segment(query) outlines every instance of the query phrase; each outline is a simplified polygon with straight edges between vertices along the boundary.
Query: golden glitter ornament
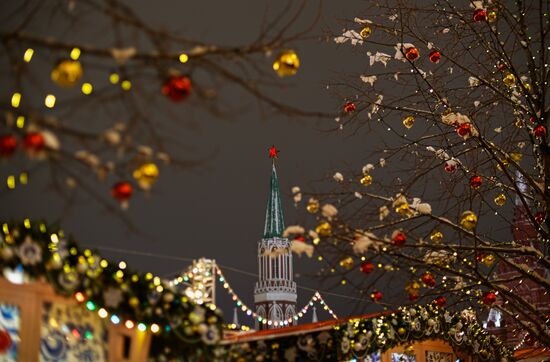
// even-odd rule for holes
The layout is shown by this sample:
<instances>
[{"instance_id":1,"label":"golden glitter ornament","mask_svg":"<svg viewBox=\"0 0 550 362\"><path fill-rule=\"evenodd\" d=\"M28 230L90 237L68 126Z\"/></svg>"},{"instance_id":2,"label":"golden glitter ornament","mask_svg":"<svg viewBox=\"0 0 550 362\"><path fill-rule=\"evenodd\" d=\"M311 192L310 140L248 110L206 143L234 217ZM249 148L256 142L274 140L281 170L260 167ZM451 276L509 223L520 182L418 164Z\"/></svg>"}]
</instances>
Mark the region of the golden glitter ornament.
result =
<instances>
[{"instance_id":1,"label":"golden glitter ornament","mask_svg":"<svg viewBox=\"0 0 550 362\"><path fill-rule=\"evenodd\" d=\"M343 268L349 270L353 267L354 263L354 261L352 257L347 257L341 260L340 259L339 265Z\"/></svg>"},{"instance_id":2,"label":"golden glitter ornament","mask_svg":"<svg viewBox=\"0 0 550 362\"><path fill-rule=\"evenodd\" d=\"M321 236L330 236L331 234L331 224L326 221L321 221L316 228L316 232Z\"/></svg>"},{"instance_id":3,"label":"golden glitter ornament","mask_svg":"<svg viewBox=\"0 0 550 362\"><path fill-rule=\"evenodd\" d=\"M415 120L414 116L410 115L408 116L403 118L402 122L404 126L408 129L412 128L414 124Z\"/></svg>"},{"instance_id":4,"label":"golden glitter ornament","mask_svg":"<svg viewBox=\"0 0 550 362\"><path fill-rule=\"evenodd\" d=\"M295 74L300 66L300 61L295 51L293 50L284 50L277 55L276 59L273 64L273 68L277 74L281 77L291 76Z\"/></svg>"},{"instance_id":5,"label":"golden glitter ornament","mask_svg":"<svg viewBox=\"0 0 550 362\"><path fill-rule=\"evenodd\" d=\"M318 200L311 198L310 199L306 207L307 211L312 214L318 212L320 206Z\"/></svg>"},{"instance_id":6,"label":"golden glitter ornament","mask_svg":"<svg viewBox=\"0 0 550 362\"><path fill-rule=\"evenodd\" d=\"M372 28L370 26L366 25L360 32L360 36L364 39L368 38L372 33Z\"/></svg>"},{"instance_id":7,"label":"golden glitter ornament","mask_svg":"<svg viewBox=\"0 0 550 362\"><path fill-rule=\"evenodd\" d=\"M54 68L51 73L51 79L58 85L64 87L71 87L77 84L83 75L83 69L80 62L76 60L63 60L58 63Z\"/></svg>"},{"instance_id":8,"label":"golden glitter ornament","mask_svg":"<svg viewBox=\"0 0 550 362\"><path fill-rule=\"evenodd\" d=\"M515 75L511 73L507 73L504 77L503 79L503 83L509 87L510 87L514 86L516 82L516 79Z\"/></svg>"},{"instance_id":9,"label":"golden glitter ornament","mask_svg":"<svg viewBox=\"0 0 550 362\"><path fill-rule=\"evenodd\" d=\"M517 119L515 122L515 125L516 127L521 129L522 127L523 129L524 123L521 119Z\"/></svg>"},{"instance_id":10,"label":"golden glitter ornament","mask_svg":"<svg viewBox=\"0 0 550 362\"><path fill-rule=\"evenodd\" d=\"M133 175L134 179L138 182L138 184L142 189L147 190L151 188L158 178L159 174L159 170L156 164L150 162L141 164L135 171L134 169Z\"/></svg>"},{"instance_id":11,"label":"golden glitter ornament","mask_svg":"<svg viewBox=\"0 0 550 362\"><path fill-rule=\"evenodd\" d=\"M487 254L489 255L485 255L482 260L483 264L489 267L492 266L495 260L495 256L492 254Z\"/></svg>"},{"instance_id":12,"label":"golden glitter ornament","mask_svg":"<svg viewBox=\"0 0 550 362\"><path fill-rule=\"evenodd\" d=\"M496 21L497 19L497 15L496 11L492 10L487 13L487 21L490 23L492 23Z\"/></svg>"},{"instance_id":13,"label":"golden glitter ornament","mask_svg":"<svg viewBox=\"0 0 550 362\"><path fill-rule=\"evenodd\" d=\"M495 204L499 206L503 206L506 203L507 199L506 195L502 193L500 194L498 194L494 199Z\"/></svg>"},{"instance_id":14,"label":"golden glitter ornament","mask_svg":"<svg viewBox=\"0 0 550 362\"><path fill-rule=\"evenodd\" d=\"M478 219L478 218L475 213L469 210L465 211L464 211L460 218L460 225L467 230L473 230L476 226Z\"/></svg>"},{"instance_id":15,"label":"golden glitter ornament","mask_svg":"<svg viewBox=\"0 0 550 362\"><path fill-rule=\"evenodd\" d=\"M410 208L408 202L400 202L402 203L398 203L394 206L395 208L395 212L401 215L408 215L410 211Z\"/></svg>"},{"instance_id":16,"label":"golden glitter ornament","mask_svg":"<svg viewBox=\"0 0 550 362\"><path fill-rule=\"evenodd\" d=\"M430 236L430 240L435 243L439 243L442 241L443 237L443 233L439 231L434 231Z\"/></svg>"},{"instance_id":17,"label":"golden glitter ornament","mask_svg":"<svg viewBox=\"0 0 550 362\"><path fill-rule=\"evenodd\" d=\"M405 290L408 294L418 294L419 291L421 287L420 283L416 281L412 281L406 285Z\"/></svg>"},{"instance_id":18,"label":"golden glitter ornament","mask_svg":"<svg viewBox=\"0 0 550 362\"><path fill-rule=\"evenodd\" d=\"M408 356L414 356L415 354L414 350L414 346L412 345L406 345L404 349L404 354Z\"/></svg>"},{"instance_id":19,"label":"golden glitter ornament","mask_svg":"<svg viewBox=\"0 0 550 362\"><path fill-rule=\"evenodd\" d=\"M368 186L372 184L373 178L369 174L365 174L360 180L361 184L365 186Z\"/></svg>"}]
</instances>

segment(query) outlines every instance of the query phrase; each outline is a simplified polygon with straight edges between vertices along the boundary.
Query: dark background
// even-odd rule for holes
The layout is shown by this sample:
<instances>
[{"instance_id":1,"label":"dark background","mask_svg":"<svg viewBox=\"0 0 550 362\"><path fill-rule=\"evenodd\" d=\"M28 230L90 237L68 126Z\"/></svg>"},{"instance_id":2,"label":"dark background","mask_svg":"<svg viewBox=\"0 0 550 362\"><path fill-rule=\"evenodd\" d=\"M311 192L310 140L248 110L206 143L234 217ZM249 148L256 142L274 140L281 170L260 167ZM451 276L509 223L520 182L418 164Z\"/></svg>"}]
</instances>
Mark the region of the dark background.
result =
<instances>
[{"instance_id":1,"label":"dark background","mask_svg":"<svg viewBox=\"0 0 550 362\"><path fill-rule=\"evenodd\" d=\"M271 162L267 156L267 148L274 143L281 151L277 164L287 225L304 222L308 218L302 205L297 211L293 206L290 188L296 184L304 188L319 187L315 182L333 174L334 170L344 166L359 169L367 160L367 151L374 139L360 135L352 138L347 132L327 132L336 125L334 119L297 119L263 112L251 98L244 111L232 115L230 120L220 120L204 113L193 113L194 129L182 128L175 135L185 146L175 157L216 155L200 168L188 171L161 166L161 175L149 198L140 193L133 198L127 215L140 229L141 235L130 232L121 221L84 195L69 209L48 184L49 171L46 166L33 175L29 186L1 194L0 203L0 219L22 218L60 220L66 232L71 233L86 246L100 249L109 259L125 259L130 266L162 276L174 275L189 264L184 258L212 257L221 265L231 285L249 306L253 305L254 277L223 268L227 266L253 273L257 272L257 242L262 235L268 193ZM283 80L286 89L268 91L277 99L310 111L336 112L342 103L327 91L326 83L368 62L366 55L357 53L352 47L338 47L327 34L341 30L343 20L360 16L361 1L327 1L322 4L322 15L310 39L298 42L294 46L300 57L302 65L297 75ZM248 44L256 37L267 7L272 15L285 4L271 1L181 1L134 1L130 3L147 22L208 42L230 45ZM343 297L352 291L343 287L335 288L307 275L313 274L321 265L314 259L303 257L295 257L296 282L301 286L331 290L344 296L325 295L327 301L340 317L372 309L370 301L359 302ZM91 18L82 24L84 41L108 42L109 34L103 34ZM48 14L44 13L27 30L39 34L47 30L55 32L57 24L48 22ZM308 26L314 18L320 3L310 2L298 25ZM217 303L231 319L233 304L219 286ZM243 92L224 91L225 102L243 103ZM298 307L302 307L314 292L299 289ZM16 169L10 163L3 163L0 167L2 177ZM272 58L264 58L259 66L271 69ZM183 108L175 113L184 121L189 116ZM3 103L11 91L8 86L2 93ZM46 64L42 72L48 76L52 64ZM241 322L252 324L251 320L240 314ZM129 253L109 251L104 247L125 250ZM330 316L318 310L320 320ZM156 255L135 255L129 251ZM96 32L90 37L90 28Z\"/></svg>"}]
</instances>

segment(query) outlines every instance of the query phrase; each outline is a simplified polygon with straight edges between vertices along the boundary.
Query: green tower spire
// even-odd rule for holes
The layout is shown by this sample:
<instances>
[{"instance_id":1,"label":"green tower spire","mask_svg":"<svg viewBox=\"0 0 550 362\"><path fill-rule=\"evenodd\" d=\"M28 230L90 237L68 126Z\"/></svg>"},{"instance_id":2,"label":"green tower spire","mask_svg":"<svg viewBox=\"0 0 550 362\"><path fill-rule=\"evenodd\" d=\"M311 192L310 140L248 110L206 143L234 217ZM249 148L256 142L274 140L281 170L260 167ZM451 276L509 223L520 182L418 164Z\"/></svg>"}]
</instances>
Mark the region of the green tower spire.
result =
<instances>
[{"instance_id":1,"label":"green tower spire","mask_svg":"<svg viewBox=\"0 0 550 362\"><path fill-rule=\"evenodd\" d=\"M273 162L270 186L270 193L266 210L266 214L264 232L264 238L282 237L285 226L284 227L283 209L282 211L278 179L277 174L274 162Z\"/></svg>"}]
</instances>

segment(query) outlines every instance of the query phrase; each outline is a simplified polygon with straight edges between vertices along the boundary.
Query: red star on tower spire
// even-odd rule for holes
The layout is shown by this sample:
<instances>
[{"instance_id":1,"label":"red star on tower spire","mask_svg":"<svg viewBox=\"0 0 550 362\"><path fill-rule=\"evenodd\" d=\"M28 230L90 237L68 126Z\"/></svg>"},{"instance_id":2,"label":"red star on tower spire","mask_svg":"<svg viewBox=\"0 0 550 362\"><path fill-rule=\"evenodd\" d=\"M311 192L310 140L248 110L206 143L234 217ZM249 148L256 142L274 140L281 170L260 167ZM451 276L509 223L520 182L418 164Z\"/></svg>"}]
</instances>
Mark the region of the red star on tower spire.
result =
<instances>
[{"instance_id":1,"label":"red star on tower spire","mask_svg":"<svg viewBox=\"0 0 550 362\"><path fill-rule=\"evenodd\" d=\"M268 149L269 155L270 158L273 159L273 160L278 158L278 154L280 151L273 145Z\"/></svg>"}]
</instances>

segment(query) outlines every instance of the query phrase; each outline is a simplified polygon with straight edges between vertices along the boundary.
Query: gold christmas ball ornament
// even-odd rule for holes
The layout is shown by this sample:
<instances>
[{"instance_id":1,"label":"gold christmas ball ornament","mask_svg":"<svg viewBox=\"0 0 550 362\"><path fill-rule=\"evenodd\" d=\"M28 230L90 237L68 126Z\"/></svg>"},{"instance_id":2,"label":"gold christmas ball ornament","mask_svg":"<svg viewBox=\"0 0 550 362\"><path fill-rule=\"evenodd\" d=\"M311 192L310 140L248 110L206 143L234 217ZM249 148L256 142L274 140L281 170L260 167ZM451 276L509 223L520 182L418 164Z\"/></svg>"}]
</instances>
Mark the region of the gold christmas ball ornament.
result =
<instances>
[{"instance_id":1,"label":"gold christmas ball ornament","mask_svg":"<svg viewBox=\"0 0 550 362\"><path fill-rule=\"evenodd\" d=\"M297 54L294 50L284 50L278 54L273 64L273 70L277 73L279 77L285 77L294 75L298 70L300 66L300 61Z\"/></svg>"},{"instance_id":2,"label":"gold christmas ball ornament","mask_svg":"<svg viewBox=\"0 0 550 362\"><path fill-rule=\"evenodd\" d=\"M417 294L421 287L420 283L416 281L412 281L407 284L405 288L405 291L410 294Z\"/></svg>"},{"instance_id":3,"label":"gold christmas ball ornament","mask_svg":"<svg viewBox=\"0 0 550 362\"><path fill-rule=\"evenodd\" d=\"M406 332L407 332L405 328L401 327L399 329L398 327L398 331L397 329L398 334L402 336L406 334Z\"/></svg>"},{"instance_id":4,"label":"gold christmas ball ornament","mask_svg":"<svg viewBox=\"0 0 550 362\"><path fill-rule=\"evenodd\" d=\"M365 174L360 180L361 184L365 186L368 186L372 184L373 178L369 174Z\"/></svg>"},{"instance_id":5,"label":"gold christmas ball ornament","mask_svg":"<svg viewBox=\"0 0 550 362\"><path fill-rule=\"evenodd\" d=\"M494 199L495 204L499 206L503 206L506 203L507 199L506 195L502 193L500 194L498 194Z\"/></svg>"},{"instance_id":6,"label":"gold christmas ball ornament","mask_svg":"<svg viewBox=\"0 0 550 362\"><path fill-rule=\"evenodd\" d=\"M415 120L414 116L410 115L405 117L404 117L402 121L403 125L408 129L412 128L414 124Z\"/></svg>"},{"instance_id":7,"label":"gold christmas ball ornament","mask_svg":"<svg viewBox=\"0 0 550 362\"><path fill-rule=\"evenodd\" d=\"M492 10L487 13L487 21L490 23L492 23L496 21L497 19L497 15L496 11Z\"/></svg>"},{"instance_id":8,"label":"gold christmas ball ornament","mask_svg":"<svg viewBox=\"0 0 550 362\"><path fill-rule=\"evenodd\" d=\"M318 200L311 198L310 199L306 207L307 211L312 214L318 212L320 205Z\"/></svg>"},{"instance_id":9,"label":"gold christmas ball ornament","mask_svg":"<svg viewBox=\"0 0 550 362\"><path fill-rule=\"evenodd\" d=\"M135 171L134 169L133 175L134 179L138 182L138 184L142 189L146 190L150 189L157 180L159 175L159 170L156 164L151 162L141 164Z\"/></svg>"},{"instance_id":10,"label":"gold christmas ball ornament","mask_svg":"<svg viewBox=\"0 0 550 362\"><path fill-rule=\"evenodd\" d=\"M353 267L354 263L354 261L352 257L347 257L341 260L340 259L339 265L343 268L349 270Z\"/></svg>"},{"instance_id":11,"label":"gold christmas ball ornament","mask_svg":"<svg viewBox=\"0 0 550 362\"><path fill-rule=\"evenodd\" d=\"M65 87L72 87L79 82L83 75L83 70L82 66L80 62L76 60L63 60L58 63L54 68L51 73L51 78L53 82L60 86Z\"/></svg>"},{"instance_id":12,"label":"gold christmas ball ornament","mask_svg":"<svg viewBox=\"0 0 550 362\"><path fill-rule=\"evenodd\" d=\"M460 225L467 230L471 231L472 230L476 227L478 219L477 215L473 212L469 210L468 210L464 212L463 213L460 218Z\"/></svg>"},{"instance_id":13,"label":"gold christmas ball ornament","mask_svg":"<svg viewBox=\"0 0 550 362\"><path fill-rule=\"evenodd\" d=\"M488 266L488 267L492 266L495 260L495 256L493 254L489 254L484 256L482 261L484 265Z\"/></svg>"},{"instance_id":14,"label":"gold christmas ball ornament","mask_svg":"<svg viewBox=\"0 0 550 362\"><path fill-rule=\"evenodd\" d=\"M412 345L406 345L404 349L404 354L408 356L414 356L415 354L414 350L414 346Z\"/></svg>"},{"instance_id":15,"label":"gold christmas ball ornament","mask_svg":"<svg viewBox=\"0 0 550 362\"><path fill-rule=\"evenodd\" d=\"M508 73L504 76L503 81L503 82L506 86L510 87L514 86L516 82L516 78L514 74L510 73Z\"/></svg>"},{"instance_id":16,"label":"gold christmas ball ornament","mask_svg":"<svg viewBox=\"0 0 550 362\"><path fill-rule=\"evenodd\" d=\"M443 237L443 233L439 231L434 231L430 236L430 240L435 243L439 243L442 241Z\"/></svg>"},{"instance_id":17,"label":"gold christmas ball ornament","mask_svg":"<svg viewBox=\"0 0 550 362\"><path fill-rule=\"evenodd\" d=\"M403 202L395 204L395 212L401 215L408 215L410 211L410 208L408 202L404 201L406 202Z\"/></svg>"},{"instance_id":18,"label":"gold christmas ball ornament","mask_svg":"<svg viewBox=\"0 0 550 362\"><path fill-rule=\"evenodd\" d=\"M366 25L365 28L364 26L360 32L360 36L364 39L368 38L372 33L372 28L370 26Z\"/></svg>"},{"instance_id":19,"label":"gold christmas ball ornament","mask_svg":"<svg viewBox=\"0 0 550 362\"><path fill-rule=\"evenodd\" d=\"M331 224L326 221L321 221L316 228L316 232L321 236L330 236L331 234Z\"/></svg>"}]
</instances>

